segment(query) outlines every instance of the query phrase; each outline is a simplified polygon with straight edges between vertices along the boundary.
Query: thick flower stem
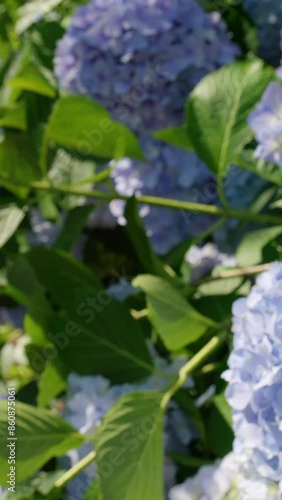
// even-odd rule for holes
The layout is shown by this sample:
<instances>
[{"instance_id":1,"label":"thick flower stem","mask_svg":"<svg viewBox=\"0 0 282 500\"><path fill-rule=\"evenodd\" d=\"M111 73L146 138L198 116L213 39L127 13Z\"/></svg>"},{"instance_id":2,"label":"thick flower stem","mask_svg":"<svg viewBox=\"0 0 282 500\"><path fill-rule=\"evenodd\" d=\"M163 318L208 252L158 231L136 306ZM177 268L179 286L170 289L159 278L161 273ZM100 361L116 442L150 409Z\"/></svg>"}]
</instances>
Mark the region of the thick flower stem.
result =
<instances>
[{"instance_id":1,"label":"thick flower stem","mask_svg":"<svg viewBox=\"0 0 282 500\"><path fill-rule=\"evenodd\" d=\"M282 216L255 213L244 210L240 210L212 205L183 201L152 196L141 195L135 197L137 202L149 205L173 209L178 210L182 210L193 213L199 213L206 214L224 219L228 219L232 218L247 222L264 225L282 225ZM1 174L0 178L11 183L38 191L56 192L93 199L100 199L108 202L114 199L118 199L128 201L131 196L121 195L115 192L106 192L94 190L87 190L71 186L55 186L47 181L34 181L29 184L15 181Z\"/></svg>"},{"instance_id":2,"label":"thick flower stem","mask_svg":"<svg viewBox=\"0 0 282 500\"><path fill-rule=\"evenodd\" d=\"M136 202L155 206L180 210L196 213L208 214L212 216L217 216L225 218L225 219L232 218L264 225L282 225L282 216L263 214L256 214L251 212L224 208L213 205L209 205L183 201L143 195L144 196L136 196ZM83 189L66 186L54 186L47 182L41 181L43 182L35 182L31 183L30 187L36 190L62 192L60 193L82 196L95 199L102 199L106 201L110 201L114 199L119 199L127 201L131 198L129 196L121 195L117 193L105 192L94 190L88 191Z\"/></svg>"},{"instance_id":3,"label":"thick flower stem","mask_svg":"<svg viewBox=\"0 0 282 500\"><path fill-rule=\"evenodd\" d=\"M188 376L204 362L211 354L217 350L226 339L226 333L220 333L212 338L196 355L183 366L179 372L178 378L174 384L166 391L162 399L161 406L165 410L169 402L179 389L183 386Z\"/></svg>"},{"instance_id":4,"label":"thick flower stem","mask_svg":"<svg viewBox=\"0 0 282 500\"><path fill-rule=\"evenodd\" d=\"M55 488L57 489L61 489L71 480L78 475L81 471L95 460L96 456L96 452L92 451L82 459L58 479L55 484Z\"/></svg>"}]
</instances>

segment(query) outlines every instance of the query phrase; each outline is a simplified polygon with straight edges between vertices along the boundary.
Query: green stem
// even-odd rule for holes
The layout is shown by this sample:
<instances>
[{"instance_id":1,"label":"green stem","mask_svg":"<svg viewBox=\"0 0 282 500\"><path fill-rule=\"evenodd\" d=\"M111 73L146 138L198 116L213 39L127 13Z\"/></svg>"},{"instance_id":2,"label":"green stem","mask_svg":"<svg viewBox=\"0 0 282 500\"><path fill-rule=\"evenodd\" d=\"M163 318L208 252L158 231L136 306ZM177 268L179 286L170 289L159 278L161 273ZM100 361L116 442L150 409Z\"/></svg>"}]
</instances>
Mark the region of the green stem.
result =
<instances>
[{"instance_id":1,"label":"green stem","mask_svg":"<svg viewBox=\"0 0 282 500\"><path fill-rule=\"evenodd\" d=\"M65 473L56 481L55 486L56 489L61 489L71 480L78 475L81 471L95 460L96 456L96 452L92 451L86 456L82 459Z\"/></svg>"},{"instance_id":2,"label":"green stem","mask_svg":"<svg viewBox=\"0 0 282 500\"><path fill-rule=\"evenodd\" d=\"M179 210L184 210L190 212L208 214L214 216L218 216L226 218L236 218L240 220L253 222L264 225L282 225L282 217L271 215L250 213L238 210L221 208L216 206L176 200L144 195L145 196L136 196L136 201L140 203ZM88 191L83 189L73 188L66 186L58 186L54 187L47 182L33 182L30 186L34 189L46 191L50 191L54 190L58 192L91 198L103 199L109 201L116 199L127 201L131 198L130 196L122 195L116 193L104 192L94 190Z\"/></svg>"},{"instance_id":3,"label":"green stem","mask_svg":"<svg viewBox=\"0 0 282 500\"><path fill-rule=\"evenodd\" d=\"M273 263L265 264L243 268L235 269L224 271L219 274L215 276L209 276L205 278L200 279L192 284L197 287L203 284L215 281L222 280L239 277L255 276L256 275L269 270Z\"/></svg>"},{"instance_id":4,"label":"green stem","mask_svg":"<svg viewBox=\"0 0 282 500\"><path fill-rule=\"evenodd\" d=\"M208 214L212 216L221 217L225 219L231 218L263 225L282 225L282 216L263 214L258 214L244 210L239 210L211 205L183 201L152 196L136 196L136 202L154 206L187 211L193 213L197 213ZM108 202L114 199L118 199L127 201L132 197L124 195L121 195L115 192L105 192L93 190L88 190L66 186L54 186L48 182L44 181L36 181L29 184L16 182L6 177L1 174L2 178L10 182L37 190L42 191L53 191L66 194L104 200Z\"/></svg>"},{"instance_id":5,"label":"green stem","mask_svg":"<svg viewBox=\"0 0 282 500\"><path fill-rule=\"evenodd\" d=\"M213 352L217 350L220 345L224 342L226 338L226 334L221 333L213 337L199 352L180 369L179 373L178 378L174 384L169 388L162 398L161 407L165 410L169 402L178 390L182 387L186 380L188 376L204 362Z\"/></svg>"}]
</instances>

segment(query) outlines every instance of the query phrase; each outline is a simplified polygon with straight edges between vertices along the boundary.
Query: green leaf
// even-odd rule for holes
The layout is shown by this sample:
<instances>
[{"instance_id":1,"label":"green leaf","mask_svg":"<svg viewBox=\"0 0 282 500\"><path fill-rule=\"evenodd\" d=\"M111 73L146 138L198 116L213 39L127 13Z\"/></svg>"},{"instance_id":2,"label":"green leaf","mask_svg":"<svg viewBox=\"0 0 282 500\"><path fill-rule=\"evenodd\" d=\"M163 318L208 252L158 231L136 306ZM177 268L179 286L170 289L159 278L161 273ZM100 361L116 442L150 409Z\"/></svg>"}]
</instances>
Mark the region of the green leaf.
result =
<instances>
[{"instance_id":1,"label":"green leaf","mask_svg":"<svg viewBox=\"0 0 282 500\"><path fill-rule=\"evenodd\" d=\"M0 209L0 248L2 248L5 244L13 235L21 223L25 216L25 212L21 209L15 205L11 205Z\"/></svg>"},{"instance_id":2,"label":"green leaf","mask_svg":"<svg viewBox=\"0 0 282 500\"><path fill-rule=\"evenodd\" d=\"M52 472L47 473L45 472L40 472L33 477L21 483L17 483L15 492L6 491L1 498L1 500L40 500L44 498L49 498L49 500L57 500L57 495L56 498L52 492L52 497L47 496L52 491L57 480L63 475L64 471L62 470Z\"/></svg>"},{"instance_id":3,"label":"green leaf","mask_svg":"<svg viewBox=\"0 0 282 500\"><path fill-rule=\"evenodd\" d=\"M50 72L39 63L36 59L35 61L31 61L22 68L12 79L7 82L8 85L16 89L29 91L33 92L52 98L56 97L55 83Z\"/></svg>"},{"instance_id":4,"label":"green leaf","mask_svg":"<svg viewBox=\"0 0 282 500\"><path fill-rule=\"evenodd\" d=\"M101 288L93 273L85 266L68 254L62 251L48 249L47 247L33 247L26 256L33 268L39 281L49 292L54 302L63 307L71 307L77 297L77 291L86 288L92 288L93 292L98 292Z\"/></svg>"},{"instance_id":5,"label":"green leaf","mask_svg":"<svg viewBox=\"0 0 282 500\"><path fill-rule=\"evenodd\" d=\"M17 301L28 309L24 322L25 329L35 344L46 345L48 342L46 335L49 326L49 322L52 315L52 311L43 291L39 281L37 278L33 268L25 256L21 255L20 254L8 271L8 280L7 293Z\"/></svg>"},{"instance_id":6,"label":"green leaf","mask_svg":"<svg viewBox=\"0 0 282 500\"><path fill-rule=\"evenodd\" d=\"M26 107L24 101L21 101L0 109L0 127L16 129L22 131L26 130L27 125L26 114Z\"/></svg>"},{"instance_id":7,"label":"green leaf","mask_svg":"<svg viewBox=\"0 0 282 500\"><path fill-rule=\"evenodd\" d=\"M194 148L187 130L186 126L182 125L181 126L168 128L158 131L153 134L155 138L159 140L170 144L174 146L179 147L193 151Z\"/></svg>"},{"instance_id":8,"label":"green leaf","mask_svg":"<svg viewBox=\"0 0 282 500\"><path fill-rule=\"evenodd\" d=\"M52 362L48 362L40 378L38 390L38 402L39 406L46 406L56 397L65 390L67 384L66 380L68 372L58 357Z\"/></svg>"},{"instance_id":9,"label":"green leaf","mask_svg":"<svg viewBox=\"0 0 282 500\"><path fill-rule=\"evenodd\" d=\"M195 150L212 171L222 177L227 173L228 167L236 158L243 148L253 137L253 133L247 124L247 118L252 109L260 98L267 85L273 78L273 71L265 67L260 59L249 62L236 62L208 75L198 84L189 97L186 114L188 131Z\"/></svg>"},{"instance_id":10,"label":"green leaf","mask_svg":"<svg viewBox=\"0 0 282 500\"><path fill-rule=\"evenodd\" d=\"M133 280L133 286L139 287L146 293L147 306L149 313L149 317L155 329L162 339L167 349L171 351L177 351L199 339L207 330L210 325L210 320L200 315L184 298L171 284L161 278L149 275L141 275Z\"/></svg>"},{"instance_id":11,"label":"green leaf","mask_svg":"<svg viewBox=\"0 0 282 500\"><path fill-rule=\"evenodd\" d=\"M59 99L53 109L46 131L45 141L48 142L52 141L62 146L74 148L74 149L90 156L98 156L109 160L113 158L117 159L125 156L139 159L143 159L143 155L137 139L133 133L124 126L111 120L109 114L102 106L90 99L80 96L67 96Z\"/></svg>"},{"instance_id":12,"label":"green leaf","mask_svg":"<svg viewBox=\"0 0 282 500\"><path fill-rule=\"evenodd\" d=\"M82 158L78 158L78 155L73 152L72 154L60 148L56 153L51 168L48 173L48 176L52 185L57 186L62 186L60 185L69 186L76 185L88 178L91 178L95 169L95 163L92 161L86 160ZM56 195L54 192L54 199L56 199L57 203L63 210L67 211L71 209L84 204L87 200L86 197L60 193ZM85 189L91 190L93 186L91 179L84 186Z\"/></svg>"},{"instance_id":13,"label":"green leaf","mask_svg":"<svg viewBox=\"0 0 282 500\"><path fill-rule=\"evenodd\" d=\"M163 423L164 416L163 411L160 407L161 397L159 393L153 392L133 393L121 398L107 414L97 432L95 440L97 455L98 474L102 489L104 500L163 500L164 496L163 487Z\"/></svg>"},{"instance_id":14,"label":"green leaf","mask_svg":"<svg viewBox=\"0 0 282 500\"><path fill-rule=\"evenodd\" d=\"M25 3L19 10L19 19L16 25L16 29L17 33L21 34L25 31L34 23L38 22L43 16L47 14L58 6L64 0L31 0Z\"/></svg>"},{"instance_id":15,"label":"green leaf","mask_svg":"<svg viewBox=\"0 0 282 500\"><path fill-rule=\"evenodd\" d=\"M260 159L254 158L253 154L253 150L245 150L241 156L236 159L236 164L245 169L257 175L265 180L281 187L282 185L282 169L276 165L271 163L266 162Z\"/></svg>"},{"instance_id":16,"label":"green leaf","mask_svg":"<svg viewBox=\"0 0 282 500\"><path fill-rule=\"evenodd\" d=\"M56 413L17 402L16 405L16 433L17 441L15 441L16 455L16 469L17 481L20 482L31 476L53 457L63 455L70 449L75 448L82 444L84 437L82 436ZM6 476L10 471L10 466L8 462L9 449L6 445L1 447L0 454L0 470L1 484L6 485ZM6 444L7 438L8 421L7 401L0 401L0 435ZM11 438L10 443L15 442Z\"/></svg>"},{"instance_id":17,"label":"green leaf","mask_svg":"<svg viewBox=\"0 0 282 500\"><path fill-rule=\"evenodd\" d=\"M143 223L139 215L138 206L136 200L133 196L126 204L124 215L127 221L126 230L137 255L145 271L151 274L155 274L165 278L170 278L161 260L156 255L146 234Z\"/></svg>"},{"instance_id":18,"label":"green leaf","mask_svg":"<svg viewBox=\"0 0 282 500\"><path fill-rule=\"evenodd\" d=\"M211 411L208 422L208 438L211 449L213 453L217 456L223 457L232 450L232 446L234 438L232 427L232 421L231 410L223 393L213 398L212 403Z\"/></svg>"},{"instance_id":19,"label":"green leaf","mask_svg":"<svg viewBox=\"0 0 282 500\"><path fill-rule=\"evenodd\" d=\"M263 229L255 231L249 233L244 236L237 250L236 258L239 266L250 266L259 264L264 261L264 250L266 246L272 242L278 237L282 234L282 226L277 226L269 228Z\"/></svg>"},{"instance_id":20,"label":"green leaf","mask_svg":"<svg viewBox=\"0 0 282 500\"><path fill-rule=\"evenodd\" d=\"M28 143L27 138L24 134L10 132L5 134L5 139L0 142L0 163L1 167L0 176L0 185L1 185L13 193L20 197L26 197L30 189L27 184L40 179L40 171L35 162L33 153Z\"/></svg>"},{"instance_id":21,"label":"green leaf","mask_svg":"<svg viewBox=\"0 0 282 500\"><path fill-rule=\"evenodd\" d=\"M82 499L83 500L103 500L103 497L101 491L101 487L98 480L95 480L90 486L87 490Z\"/></svg>"},{"instance_id":22,"label":"green leaf","mask_svg":"<svg viewBox=\"0 0 282 500\"><path fill-rule=\"evenodd\" d=\"M54 248L60 250L71 251L79 236L90 214L94 210L94 205L89 204L81 207L76 207L68 213L61 232L58 237L54 245Z\"/></svg>"},{"instance_id":23,"label":"green leaf","mask_svg":"<svg viewBox=\"0 0 282 500\"><path fill-rule=\"evenodd\" d=\"M124 382L148 376L152 370L152 363L139 322L133 319L127 307L113 298L97 282L94 276L87 268L65 253L60 251L53 251L46 248L34 248L29 252L28 257L41 283L48 291L53 301L65 311L66 317L56 318L51 326L52 338L49 333L49 339L59 348L61 357L67 368L84 375L93 374L102 374L118 382Z\"/></svg>"},{"instance_id":24,"label":"green leaf","mask_svg":"<svg viewBox=\"0 0 282 500\"><path fill-rule=\"evenodd\" d=\"M77 298L71 303L60 302L67 312L67 317L56 319L51 326L52 337L48 335L60 352L60 357L67 368L82 375L101 374L116 383L131 382L149 376L153 370L153 364L139 322L133 319L126 305L117 301L104 290L97 291L92 289L77 291Z\"/></svg>"}]
</instances>

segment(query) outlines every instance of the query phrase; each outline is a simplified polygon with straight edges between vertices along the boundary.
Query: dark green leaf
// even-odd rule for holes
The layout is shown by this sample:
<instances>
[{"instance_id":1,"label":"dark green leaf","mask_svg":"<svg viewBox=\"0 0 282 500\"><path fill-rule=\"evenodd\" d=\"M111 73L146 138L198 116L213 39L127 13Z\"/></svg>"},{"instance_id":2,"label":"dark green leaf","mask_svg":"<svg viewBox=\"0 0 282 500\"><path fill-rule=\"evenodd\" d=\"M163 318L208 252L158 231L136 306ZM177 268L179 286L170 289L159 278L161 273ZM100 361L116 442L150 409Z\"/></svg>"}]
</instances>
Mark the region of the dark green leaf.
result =
<instances>
[{"instance_id":1,"label":"dark green leaf","mask_svg":"<svg viewBox=\"0 0 282 500\"><path fill-rule=\"evenodd\" d=\"M162 262L156 255L147 236L141 219L138 210L138 205L134 197L127 202L124 214L127 221L126 229L136 253L145 271L151 274L158 275L167 279L169 276Z\"/></svg>"},{"instance_id":2,"label":"dark green leaf","mask_svg":"<svg viewBox=\"0 0 282 500\"><path fill-rule=\"evenodd\" d=\"M89 204L81 207L76 207L68 213L61 232L56 241L53 248L60 250L70 251L76 242L90 214L94 210L94 205Z\"/></svg>"}]
</instances>

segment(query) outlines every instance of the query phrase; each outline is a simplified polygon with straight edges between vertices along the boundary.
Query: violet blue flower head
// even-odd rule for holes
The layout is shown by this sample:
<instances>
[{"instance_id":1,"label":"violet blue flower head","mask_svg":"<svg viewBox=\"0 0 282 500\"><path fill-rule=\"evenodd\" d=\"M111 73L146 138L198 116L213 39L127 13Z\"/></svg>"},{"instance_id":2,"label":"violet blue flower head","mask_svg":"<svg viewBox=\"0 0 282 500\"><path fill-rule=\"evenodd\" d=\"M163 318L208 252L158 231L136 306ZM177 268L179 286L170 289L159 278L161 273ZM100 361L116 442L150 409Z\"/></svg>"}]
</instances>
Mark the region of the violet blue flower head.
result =
<instances>
[{"instance_id":1,"label":"violet blue flower head","mask_svg":"<svg viewBox=\"0 0 282 500\"><path fill-rule=\"evenodd\" d=\"M190 265L191 269L191 274L190 278L192 283L211 271L214 267L218 265L222 265L226 267L236 267L236 260L235 256L223 253L219 251L215 244L211 243L208 243L202 247L192 246L186 254L185 257L185 261Z\"/></svg>"},{"instance_id":2,"label":"violet blue flower head","mask_svg":"<svg viewBox=\"0 0 282 500\"><path fill-rule=\"evenodd\" d=\"M94 99L108 109L114 119L123 123L136 131L154 130L181 123L183 118L183 109L187 95L199 80L205 75L234 60L239 54L239 49L231 41L226 32L226 28L218 13L206 14L194 0L93 0L75 10L65 35L58 44L55 60L55 72L62 88L72 93L85 95Z\"/></svg>"},{"instance_id":3,"label":"violet blue flower head","mask_svg":"<svg viewBox=\"0 0 282 500\"><path fill-rule=\"evenodd\" d=\"M281 424L282 406L282 263L274 263L269 271L260 275L248 297L237 300L233 306L233 322L234 344L228 363L229 369L223 376L228 382L226 397L233 411L233 423L235 435L234 449L240 454L250 453L250 463L262 477L275 482L281 481L282 471L282 428Z\"/></svg>"},{"instance_id":4,"label":"violet blue flower head","mask_svg":"<svg viewBox=\"0 0 282 500\"><path fill-rule=\"evenodd\" d=\"M276 82L272 82L268 86L262 97L261 101L257 105L255 109L249 116L248 122L253 131L254 131L258 146L255 152L255 157L262 159L269 162L274 162L282 169L282 85Z\"/></svg>"},{"instance_id":5,"label":"violet blue flower head","mask_svg":"<svg viewBox=\"0 0 282 500\"><path fill-rule=\"evenodd\" d=\"M278 0L243 0L243 5L246 11L249 15L258 29L259 41L259 55L274 65L277 66L279 62L280 54L280 32L282 24L282 3Z\"/></svg>"},{"instance_id":6,"label":"violet blue flower head","mask_svg":"<svg viewBox=\"0 0 282 500\"><path fill-rule=\"evenodd\" d=\"M216 189L214 181L206 166L198 158L194 153L161 142L145 136L140 139L144 154L148 162L125 158L117 162L112 173L112 178L116 191L120 194L130 196L135 195L151 195L164 198L203 203L213 203ZM146 205L142 205L140 209L140 215L143 219L146 230L156 252L161 255L166 254L173 247L187 238L195 236L207 229L213 221L212 217L204 214L191 214L187 212ZM110 209L120 224L126 223L123 216L125 203L121 200L113 200L110 204ZM208 198L211 190L212 196Z\"/></svg>"},{"instance_id":7,"label":"violet blue flower head","mask_svg":"<svg viewBox=\"0 0 282 500\"><path fill-rule=\"evenodd\" d=\"M169 500L281 500L281 496L279 492L277 484L264 479L258 476L255 470L249 468L247 457L240 457L231 451L223 460L215 462L215 464L201 467L195 477L189 478L182 484L173 487L170 491L168 496Z\"/></svg>"},{"instance_id":8,"label":"violet blue flower head","mask_svg":"<svg viewBox=\"0 0 282 500\"><path fill-rule=\"evenodd\" d=\"M133 391L164 390L168 384L167 379L157 374L151 376L137 384L126 384L111 386L109 380L101 376L81 376L74 374L69 375L66 405L64 411L64 416L66 420L83 434L93 434L104 416L120 397ZM165 446L168 451L183 452L187 446L197 435L195 428L189 418L173 403L170 407L166 418L165 431ZM96 475L96 469L95 464L91 464L73 481L68 485L68 500L80 500L87 486L92 482ZM93 444L86 442L81 448L69 451L67 456L61 461L61 465L65 467L75 464L91 451ZM170 364L165 360L155 356L156 366L160 369L176 375L185 362L185 358L175 358ZM168 457L165 463L165 481L168 487L172 486L176 470ZM187 386L191 386L191 380L187 380Z\"/></svg>"}]
</instances>

